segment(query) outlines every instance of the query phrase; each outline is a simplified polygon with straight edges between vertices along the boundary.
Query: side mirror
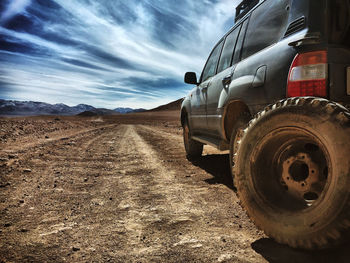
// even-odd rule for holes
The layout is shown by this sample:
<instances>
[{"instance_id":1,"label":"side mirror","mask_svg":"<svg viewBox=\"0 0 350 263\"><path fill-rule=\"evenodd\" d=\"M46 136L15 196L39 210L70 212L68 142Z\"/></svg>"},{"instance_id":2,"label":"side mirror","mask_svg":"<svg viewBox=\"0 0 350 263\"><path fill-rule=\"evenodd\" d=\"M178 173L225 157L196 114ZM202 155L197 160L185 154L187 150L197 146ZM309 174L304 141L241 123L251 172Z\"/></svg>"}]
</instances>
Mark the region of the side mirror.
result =
<instances>
[{"instance_id":1,"label":"side mirror","mask_svg":"<svg viewBox=\"0 0 350 263\"><path fill-rule=\"evenodd\" d=\"M196 73L194 72L186 72L184 78L184 82L188 84L193 84L197 85L198 84L197 79Z\"/></svg>"}]
</instances>

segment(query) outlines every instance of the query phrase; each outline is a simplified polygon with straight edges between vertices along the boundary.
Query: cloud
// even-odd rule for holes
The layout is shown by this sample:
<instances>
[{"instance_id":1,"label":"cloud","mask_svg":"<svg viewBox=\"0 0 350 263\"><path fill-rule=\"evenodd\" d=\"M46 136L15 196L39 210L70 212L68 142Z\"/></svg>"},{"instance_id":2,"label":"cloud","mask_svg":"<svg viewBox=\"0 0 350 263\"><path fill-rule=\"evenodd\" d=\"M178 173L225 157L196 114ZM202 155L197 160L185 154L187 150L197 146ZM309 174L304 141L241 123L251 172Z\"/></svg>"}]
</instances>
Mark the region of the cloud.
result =
<instances>
[{"instance_id":1,"label":"cloud","mask_svg":"<svg viewBox=\"0 0 350 263\"><path fill-rule=\"evenodd\" d=\"M5 23L13 17L21 13L30 5L31 1L32 0L11 0L6 9L1 15L0 19L0 23L1 25Z\"/></svg>"},{"instance_id":2,"label":"cloud","mask_svg":"<svg viewBox=\"0 0 350 263\"><path fill-rule=\"evenodd\" d=\"M6 23L0 23L0 57L3 67L0 85L0 98L43 100L52 103L60 102L71 104L87 103L94 106L114 108L119 106L140 107L153 107L185 96L191 87L183 83L183 74L187 71L200 72L213 46L234 23L234 5L232 0L212 1L203 1L181 0L177 1L147 0L112 1L108 0L77 0L73 1L59 0L32 0L18 0L8 3L1 16L6 18Z\"/></svg>"}]
</instances>

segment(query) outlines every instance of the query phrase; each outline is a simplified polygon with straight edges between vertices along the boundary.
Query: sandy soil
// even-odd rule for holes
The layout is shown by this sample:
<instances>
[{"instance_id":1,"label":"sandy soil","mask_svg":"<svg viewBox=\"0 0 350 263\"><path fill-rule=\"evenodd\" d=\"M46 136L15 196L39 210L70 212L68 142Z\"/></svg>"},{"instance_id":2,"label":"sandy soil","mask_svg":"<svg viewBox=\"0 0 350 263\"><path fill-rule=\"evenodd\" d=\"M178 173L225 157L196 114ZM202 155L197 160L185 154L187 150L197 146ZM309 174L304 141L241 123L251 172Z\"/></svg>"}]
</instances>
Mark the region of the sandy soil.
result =
<instances>
[{"instance_id":1,"label":"sandy soil","mask_svg":"<svg viewBox=\"0 0 350 263\"><path fill-rule=\"evenodd\" d=\"M349 244L326 251L305 252L280 245L263 235L249 220L240 206L229 175L228 156L206 145L203 158L191 163L186 160L182 142L182 132L178 118L178 112L160 112L149 114L122 115L110 117L88 118L68 117L0 118L0 262L350 262Z\"/></svg>"}]
</instances>

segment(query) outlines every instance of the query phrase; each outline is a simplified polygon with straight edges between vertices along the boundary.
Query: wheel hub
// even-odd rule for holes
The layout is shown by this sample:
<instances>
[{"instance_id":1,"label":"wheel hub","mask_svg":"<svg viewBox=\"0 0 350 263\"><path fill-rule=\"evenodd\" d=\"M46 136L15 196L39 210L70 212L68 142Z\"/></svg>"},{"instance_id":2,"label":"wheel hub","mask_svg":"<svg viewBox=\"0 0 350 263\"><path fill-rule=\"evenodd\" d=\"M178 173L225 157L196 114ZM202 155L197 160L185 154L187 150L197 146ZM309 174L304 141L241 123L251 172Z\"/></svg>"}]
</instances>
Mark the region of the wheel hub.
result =
<instances>
[{"instance_id":1,"label":"wheel hub","mask_svg":"<svg viewBox=\"0 0 350 263\"><path fill-rule=\"evenodd\" d=\"M296 198L305 200L309 204L313 203L318 198L322 191L323 187L321 181L323 180L320 176L320 170L317 164L313 162L311 156L307 153L301 152L293 156L289 157L283 162L282 167L282 184L288 192Z\"/></svg>"}]
</instances>

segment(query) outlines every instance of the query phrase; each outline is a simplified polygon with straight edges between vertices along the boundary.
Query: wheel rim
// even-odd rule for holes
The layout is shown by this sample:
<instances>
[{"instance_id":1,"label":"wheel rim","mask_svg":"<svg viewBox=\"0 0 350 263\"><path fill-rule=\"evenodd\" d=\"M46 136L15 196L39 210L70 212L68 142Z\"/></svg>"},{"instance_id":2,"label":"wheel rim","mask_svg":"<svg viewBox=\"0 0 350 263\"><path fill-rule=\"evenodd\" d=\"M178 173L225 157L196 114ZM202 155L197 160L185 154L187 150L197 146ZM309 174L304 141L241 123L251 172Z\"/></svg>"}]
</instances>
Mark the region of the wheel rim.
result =
<instances>
[{"instance_id":1,"label":"wheel rim","mask_svg":"<svg viewBox=\"0 0 350 263\"><path fill-rule=\"evenodd\" d=\"M254 189L265 203L283 210L298 211L314 207L323 199L328 187L331 175L329 174L330 168L328 154L325 147L317 137L305 130L293 127L278 129L266 135L254 149L250 159L252 177Z\"/></svg>"}]
</instances>

